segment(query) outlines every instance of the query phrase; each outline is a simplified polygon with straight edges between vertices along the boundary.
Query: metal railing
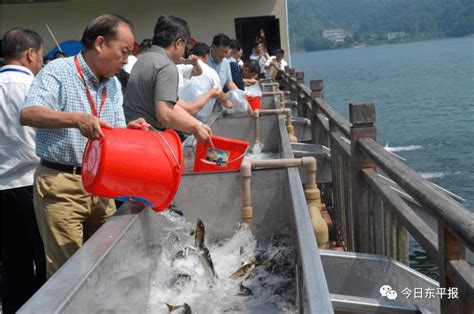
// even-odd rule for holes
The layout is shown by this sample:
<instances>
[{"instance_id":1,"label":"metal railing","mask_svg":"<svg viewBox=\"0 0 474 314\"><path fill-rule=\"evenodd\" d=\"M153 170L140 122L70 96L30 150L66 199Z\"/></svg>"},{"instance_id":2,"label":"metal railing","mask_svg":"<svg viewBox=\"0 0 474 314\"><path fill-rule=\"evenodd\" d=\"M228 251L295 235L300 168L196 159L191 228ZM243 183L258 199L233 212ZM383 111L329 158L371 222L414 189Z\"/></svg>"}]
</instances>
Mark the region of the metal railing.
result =
<instances>
[{"instance_id":1,"label":"metal railing","mask_svg":"<svg viewBox=\"0 0 474 314\"><path fill-rule=\"evenodd\" d=\"M349 121L327 104L324 99L323 90L323 82L319 80L310 81L310 89L304 85L304 73L288 69L280 82L283 89L289 91L290 99L298 102L298 114L311 120L312 124L312 142L331 148L332 185L322 187L322 192L333 205L333 214L336 224L340 244L349 251L386 255L408 264L408 231L439 267L440 288L458 288L459 299L440 298L442 313L472 313L474 306L474 271L465 258L465 248L474 251L474 213L455 200L452 195L429 182L376 142L375 113L375 103L349 104ZM426 220L434 220L435 226L428 224Z\"/></svg>"}]
</instances>

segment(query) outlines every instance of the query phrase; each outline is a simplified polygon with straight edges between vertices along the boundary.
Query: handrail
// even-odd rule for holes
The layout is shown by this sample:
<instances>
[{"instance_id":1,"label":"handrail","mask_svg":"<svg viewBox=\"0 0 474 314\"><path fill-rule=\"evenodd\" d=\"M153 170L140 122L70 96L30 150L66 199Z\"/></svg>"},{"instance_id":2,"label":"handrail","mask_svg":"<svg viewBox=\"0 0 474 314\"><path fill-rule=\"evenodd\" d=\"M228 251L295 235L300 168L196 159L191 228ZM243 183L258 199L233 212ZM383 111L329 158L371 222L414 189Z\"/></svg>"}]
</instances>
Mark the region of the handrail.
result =
<instances>
[{"instance_id":1,"label":"handrail","mask_svg":"<svg viewBox=\"0 0 474 314\"><path fill-rule=\"evenodd\" d=\"M441 287L459 287L460 298L456 301L441 298L440 303L442 313L471 312L474 304L469 300L474 300L474 271L465 258L465 247L474 252L474 213L460 203L463 199L428 181L376 142L375 113L375 103L349 104L350 122L325 102L323 94L323 80L310 80L310 90L289 73L284 73L281 84L288 90L292 98L297 101L298 113L310 118L313 123L312 138L313 143L326 145L331 148L332 157L331 161L333 184L326 192L333 200L335 217L339 224L338 231L340 243L347 249L362 252L389 255L401 261L408 255L407 230L420 243L430 257L438 263ZM380 178L380 170L405 192L400 191ZM437 229L432 229L431 222L424 221L424 214L437 222ZM394 217L394 225L390 217ZM388 222L383 220L388 217ZM407 196L410 200L407 204Z\"/></svg>"},{"instance_id":2,"label":"handrail","mask_svg":"<svg viewBox=\"0 0 474 314\"><path fill-rule=\"evenodd\" d=\"M326 116L336 124L343 134L347 136L348 138L350 135L350 128L352 124L338 112L326 103L324 99L320 98L316 98L314 101L316 104Z\"/></svg>"},{"instance_id":3,"label":"handrail","mask_svg":"<svg viewBox=\"0 0 474 314\"><path fill-rule=\"evenodd\" d=\"M425 179L413 170L390 154L374 140L365 138L359 140L359 147L385 172L392 178L417 201L422 205L430 209L435 216L435 218L466 244L470 250L474 250L474 213L451 198L439 192Z\"/></svg>"},{"instance_id":4,"label":"handrail","mask_svg":"<svg viewBox=\"0 0 474 314\"><path fill-rule=\"evenodd\" d=\"M389 188L387 183L372 169L364 169L363 173L370 185L382 195L383 200L393 208L398 217L402 219L403 224L416 240L426 251L432 259L436 259L438 255L438 247L437 234L419 216L415 214L411 208L401 198L395 190Z\"/></svg>"},{"instance_id":5,"label":"handrail","mask_svg":"<svg viewBox=\"0 0 474 314\"><path fill-rule=\"evenodd\" d=\"M327 116L330 121L333 121L336 126L340 129L342 133L348 137L350 136L350 131L351 123L343 116L338 112L328 105L323 98L315 98L313 101L313 107L315 103L318 108ZM311 90L302 84L298 84L296 78L288 76L288 73L283 73L283 77L287 80L290 85L294 84L304 93L305 93L308 98L311 99Z\"/></svg>"}]
</instances>

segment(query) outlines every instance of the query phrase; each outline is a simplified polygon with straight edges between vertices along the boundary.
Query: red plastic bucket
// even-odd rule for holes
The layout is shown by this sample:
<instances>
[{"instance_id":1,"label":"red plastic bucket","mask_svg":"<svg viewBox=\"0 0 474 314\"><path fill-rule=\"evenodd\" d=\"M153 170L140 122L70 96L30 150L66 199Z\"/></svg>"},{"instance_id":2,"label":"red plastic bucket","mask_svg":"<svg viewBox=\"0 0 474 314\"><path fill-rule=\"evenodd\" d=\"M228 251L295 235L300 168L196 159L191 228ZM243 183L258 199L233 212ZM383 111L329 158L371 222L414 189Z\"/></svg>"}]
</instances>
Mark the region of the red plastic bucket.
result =
<instances>
[{"instance_id":1,"label":"red plastic bucket","mask_svg":"<svg viewBox=\"0 0 474 314\"><path fill-rule=\"evenodd\" d=\"M214 146L214 150L211 146L209 141L204 143L200 142L197 143L193 172L212 172L225 171L238 170L249 146L248 142L211 135L211 139ZM219 163L218 159L223 159L223 161Z\"/></svg>"},{"instance_id":2,"label":"red plastic bucket","mask_svg":"<svg viewBox=\"0 0 474 314\"><path fill-rule=\"evenodd\" d=\"M121 128L103 129L105 137L99 140L91 140L87 143L83 158L82 171L82 180L85 190L91 194L111 198L115 198L136 201L151 207L158 212L167 208L172 201L178 189L183 171L183 156L181 142L178 135L172 129L164 132L140 130Z\"/></svg>"},{"instance_id":3,"label":"red plastic bucket","mask_svg":"<svg viewBox=\"0 0 474 314\"><path fill-rule=\"evenodd\" d=\"M261 109L260 97L256 96L248 96L248 101L253 111L254 110Z\"/></svg>"}]
</instances>

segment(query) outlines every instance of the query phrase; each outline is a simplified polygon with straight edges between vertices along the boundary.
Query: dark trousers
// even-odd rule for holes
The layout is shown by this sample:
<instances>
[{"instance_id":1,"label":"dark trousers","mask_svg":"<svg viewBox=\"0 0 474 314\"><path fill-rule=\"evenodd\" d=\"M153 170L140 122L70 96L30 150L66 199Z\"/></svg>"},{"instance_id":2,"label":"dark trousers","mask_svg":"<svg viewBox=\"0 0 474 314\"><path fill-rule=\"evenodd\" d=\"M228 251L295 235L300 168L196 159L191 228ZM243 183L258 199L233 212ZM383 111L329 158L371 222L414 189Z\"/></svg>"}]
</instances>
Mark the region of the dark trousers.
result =
<instances>
[{"instance_id":1,"label":"dark trousers","mask_svg":"<svg viewBox=\"0 0 474 314\"><path fill-rule=\"evenodd\" d=\"M2 235L2 259L3 263L2 268L2 306L4 314L13 313L19 309L41 286L46 280L46 264L43 244L38 229L33 204L33 193L32 186L4 190L0 191L0 196Z\"/></svg>"}]
</instances>

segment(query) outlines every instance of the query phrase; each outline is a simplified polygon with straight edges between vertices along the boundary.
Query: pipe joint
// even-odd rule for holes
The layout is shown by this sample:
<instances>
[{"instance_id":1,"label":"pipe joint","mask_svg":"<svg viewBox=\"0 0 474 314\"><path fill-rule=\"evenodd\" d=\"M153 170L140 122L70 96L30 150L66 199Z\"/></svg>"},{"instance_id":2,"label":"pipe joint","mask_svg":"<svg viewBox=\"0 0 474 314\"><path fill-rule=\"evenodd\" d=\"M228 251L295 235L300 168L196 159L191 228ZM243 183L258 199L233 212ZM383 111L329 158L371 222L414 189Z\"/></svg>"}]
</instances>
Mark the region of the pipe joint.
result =
<instances>
[{"instance_id":1,"label":"pipe joint","mask_svg":"<svg viewBox=\"0 0 474 314\"><path fill-rule=\"evenodd\" d=\"M253 207L251 206L241 207L241 218L244 219L249 219L253 218Z\"/></svg>"},{"instance_id":2,"label":"pipe joint","mask_svg":"<svg viewBox=\"0 0 474 314\"><path fill-rule=\"evenodd\" d=\"M327 224L320 211L314 210L315 214L311 219L313 230L315 234L318 245L318 247L322 249L327 248L329 240L329 229Z\"/></svg>"},{"instance_id":3,"label":"pipe joint","mask_svg":"<svg viewBox=\"0 0 474 314\"><path fill-rule=\"evenodd\" d=\"M316 178L317 166L317 162L315 158L313 157L302 157L302 161L303 167L304 165L307 170L308 176L308 184L306 185L312 185L316 187Z\"/></svg>"},{"instance_id":4,"label":"pipe joint","mask_svg":"<svg viewBox=\"0 0 474 314\"><path fill-rule=\"evenodd\" d=\"M240 169L241 176L244 178L250 178L251 176L252 163L252 159L249 157L245 157L241 164Z\"/></svg>"}]
</instances>

